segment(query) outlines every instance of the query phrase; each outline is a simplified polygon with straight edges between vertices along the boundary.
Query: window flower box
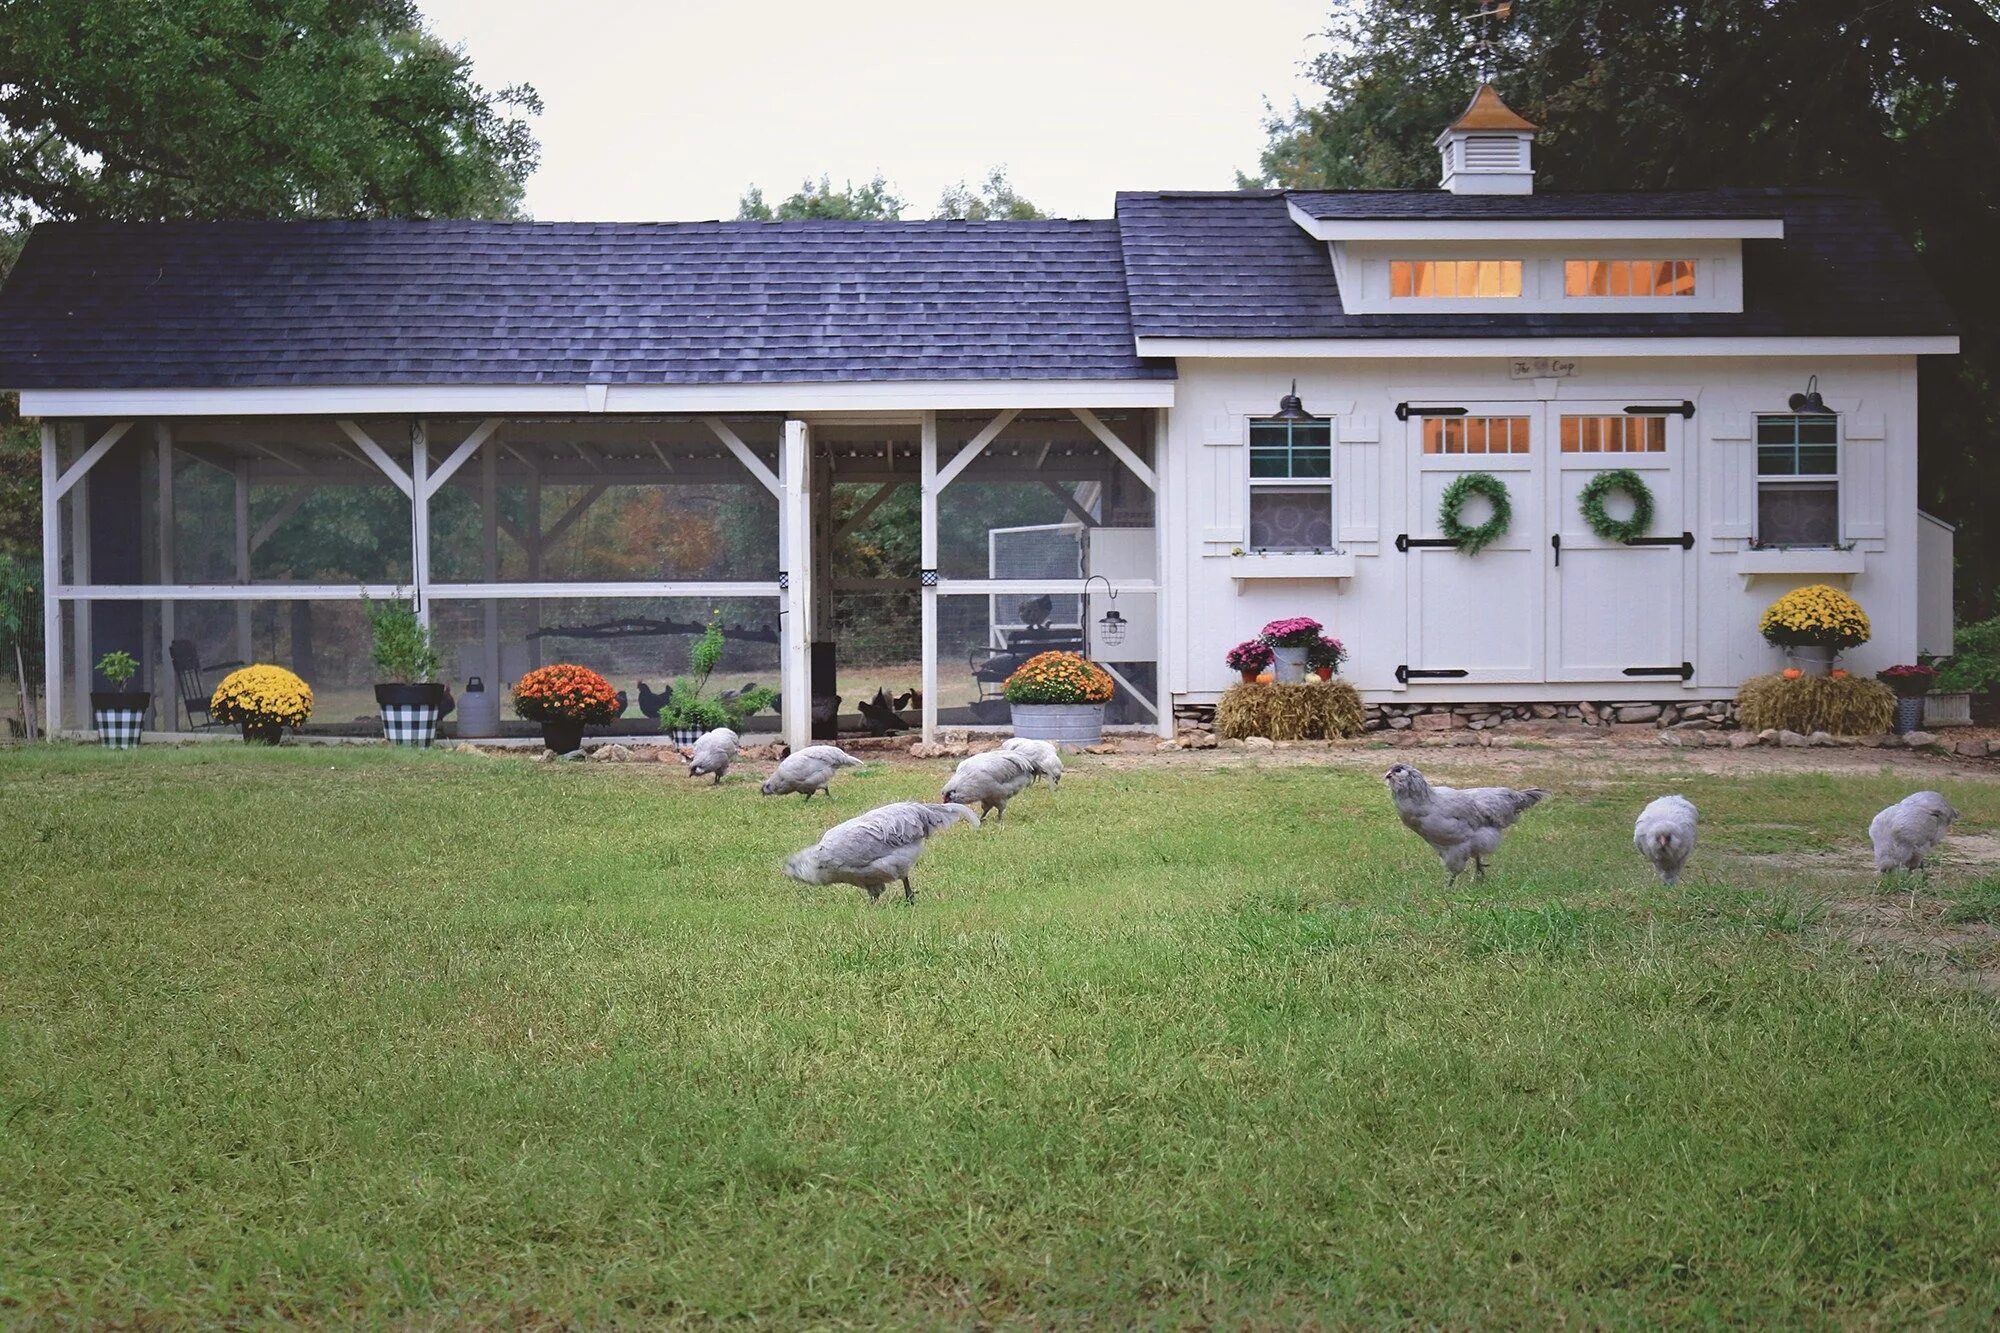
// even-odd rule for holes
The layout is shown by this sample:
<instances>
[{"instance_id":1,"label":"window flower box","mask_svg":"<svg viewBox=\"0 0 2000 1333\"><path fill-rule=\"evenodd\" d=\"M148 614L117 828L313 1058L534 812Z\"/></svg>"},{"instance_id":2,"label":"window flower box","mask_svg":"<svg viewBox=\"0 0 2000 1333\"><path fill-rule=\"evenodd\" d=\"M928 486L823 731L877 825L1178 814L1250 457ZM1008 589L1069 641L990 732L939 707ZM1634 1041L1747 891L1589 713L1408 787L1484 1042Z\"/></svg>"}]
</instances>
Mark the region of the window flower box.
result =
<instances>
[{"instance_id":1,"label":"window flower box","mask_svg":"<svg viewBox=\"0 0 2000 1333\"><path fill-rule=\"evenodd\" d=\"M1355 572L1355 556L1350 552L1248 552L1230 556L1230 576L1239 582L1249 580L1318 580L1351 579Z\"/></svg>"},{"instance_id":2,"label":"window flower box","mask_svg":"<svg viewBox=\"0 0 2000 1333\"><path fill-rule=\"evenodd\" d=\"M1759 577L1790 578L1852 578L1864 570L1864 556L1860 550L1825 547L1772 547L1768 548L1748 548L1737 552L1734 569L1747 583Z\"/></svg>"}]
</instances>

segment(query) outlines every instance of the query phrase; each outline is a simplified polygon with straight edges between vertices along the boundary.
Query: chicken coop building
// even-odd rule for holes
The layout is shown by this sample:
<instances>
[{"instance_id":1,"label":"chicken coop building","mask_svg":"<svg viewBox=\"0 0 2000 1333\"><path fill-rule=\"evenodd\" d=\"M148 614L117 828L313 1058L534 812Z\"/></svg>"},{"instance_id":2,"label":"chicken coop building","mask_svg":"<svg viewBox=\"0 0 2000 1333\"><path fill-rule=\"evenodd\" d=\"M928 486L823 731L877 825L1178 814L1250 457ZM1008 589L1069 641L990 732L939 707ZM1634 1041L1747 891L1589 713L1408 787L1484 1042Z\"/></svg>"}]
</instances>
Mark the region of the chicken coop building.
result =
<instances>
[{"instance_id":1,"label":"chicken coop building","mask_svg":"<svg viewBox=\"0 0 2000 1333\"><path fill-rule=\"evenodd\" d=\"M788 739L898 713L913 726L1005 724L997 687L1012 662L1049 646L1088 651L1118 682L1111 720L1171 733L1175 704L1213 702L1232 680L1223 652L1280 615L1314 615L1351 650L1346 674L1371 702L1714 700L1775 661L1755 628L1760 608L1791 586L1832 581L1859 598L1876 630L1853 664L1863 671L1949 647L1950 533L1917 509L1918 358L1957 350L1952 314L1876 201L1823 189L1564 194L1533 191L1533 129L1485 89L1439 140L1443 180L1436 191L1124 193L1109 221L619 224L408 222L48 224L36 228L0 296L0 381L42 425L49 724L85 729L95 660L116 647L138 657L162 730L201 725L192 703L222 664L273 660L300 670L320 692L315 724L336 728L373 712L361 595L415 597L454 684L502 685L541 661L578 661L605 671L639 713L685 666L690 639L713 614L725 624L724 686L775 684ZM1505 529L1472 555L1443 526L1468 474L1484 474L1457 516L1477 528L1505 501ZM1639 535L1602 535L1639 497L1593 478L1635 473L1652 515Z\"/></svg>"}]
</instances>

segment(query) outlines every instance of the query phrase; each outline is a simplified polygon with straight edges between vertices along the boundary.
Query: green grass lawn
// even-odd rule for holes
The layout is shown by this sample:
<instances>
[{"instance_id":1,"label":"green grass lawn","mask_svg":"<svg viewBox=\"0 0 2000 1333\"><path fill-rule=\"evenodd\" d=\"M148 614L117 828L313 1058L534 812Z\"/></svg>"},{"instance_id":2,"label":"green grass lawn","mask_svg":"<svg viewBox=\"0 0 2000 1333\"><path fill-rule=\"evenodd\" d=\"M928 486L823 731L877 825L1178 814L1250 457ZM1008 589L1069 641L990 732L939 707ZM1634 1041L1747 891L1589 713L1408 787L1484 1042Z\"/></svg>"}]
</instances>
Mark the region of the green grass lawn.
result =
<instances>
[{"instance_id":1,"label":"green grass lawn","mask_svg":"<svg viewBox=\"0 0 2000 1333\"><path fill-rule=\"evenodd\" d=\"M1527 814L1486 884L1444 893L1437 860L1395 821L1375 768L1130 766L1080 759L1060 792L1022 796L1002 826L949 831L919 867L915 910L782 880L777 864L839 816L937 790L947 764L876 765L836 783L833 803L760 799L757 771L710 791L661 766L539 765L435 753L211 747L121 754L76 749L0 754L0 1313L5 1322L661 1323L1623 1324L1679 1321L1989 1324L2000 1316L2000 1009L1981 991L1864 963L1825 926L1824 894L1872 894L1863 874L1793 869L1784 854L1852 844L1908 778L1688 778L1708 839L1680 888L1662 890L1630 847L1631 818L1663 779L1565 771L1559 753L1532 757L1558 798ZM1970 831L2000 826L2000 785L1945 782ZM1992 912L1961 871L1932 890Z\"/></svg>"}]
</instances>

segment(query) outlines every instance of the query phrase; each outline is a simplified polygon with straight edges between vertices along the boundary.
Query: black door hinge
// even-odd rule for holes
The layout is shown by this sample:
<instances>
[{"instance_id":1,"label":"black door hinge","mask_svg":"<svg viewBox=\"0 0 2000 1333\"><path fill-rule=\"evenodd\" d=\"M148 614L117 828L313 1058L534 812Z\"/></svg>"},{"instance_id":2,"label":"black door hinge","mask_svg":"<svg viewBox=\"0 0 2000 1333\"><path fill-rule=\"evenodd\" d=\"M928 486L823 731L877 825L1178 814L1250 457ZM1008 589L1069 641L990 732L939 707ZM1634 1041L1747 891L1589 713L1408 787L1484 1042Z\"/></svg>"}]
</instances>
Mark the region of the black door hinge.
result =
<instances>
[{"instance_id":1,"label":"black door hinge","mask_svg":"<svg viewBox=\"0 0 2000 1333\"><path fill-rule=\"evenodd\" d=\"M1635 415L1678 415L1690 420L1695 414L1695 406L1692 401L1684 400L1677 405L1628 405L1623 409L1626 414Z\"/></svg>"},{"instance_id":2,"label":"black door hinge","mask_svg":"<svg viewBox=\"0 0 2000 1333\"><path fill-rule=\"evenodd\" d=\"M1561 534L1551 534L1550 542L1554 553L1554 563L1556 567L1560 568L1562 544Z\"/></svg>"},{"instance_id":3,"label":"black door hinge","mask_svg":"<svg viewBox=\"0 0 2000 1333\"><path fill-rule=\"evenodd\" d=\"M1407 421L1411 416L1428 417L1464 416L1468 414L1468 408L1461 406L1437 405L1415 405L1406 401L1398 403L1395 409L1395 415L1399 421Z\"/></svg>"},{"instance_id":4,"label":"black door hinge","mask_svg":"<svg viewBox=\"0 0 2000 1333\"><path fill-rule=\"evenodd\" d=\"M1622 544L1638 547L1655 547L1676 546L1684 550L1692 550L1695 543L1692 531L1685 531L1677 536L1626 538Z\"/></svg>"},{"instance_id":5,"label":"black door hinge","mask_svg":"<svg viewBox=\"0 0 2000 1333\"><path fill-rule=\"evenodd\" d=\"M1685 682L1692 678L1694 671L1692 663L1685 661L1677 666L1655 667L1629 667L1624 669L1622 674L1628 677L1674 676Z\"/></svg>"},{"instance_id":6,"label":"black door hinge","mask_svg":"<svg viewBox=\"0 0 2000 1333\"><path fill-rule=\"evenodd\" d=\"M1414 669L1405 664L1399 664L1394 674L1399 683L1405 684L1414 679L1455 679L1467 677L1470 673L1465 669Z\"/></svg>"},{"instance_id":7,"label":"black door hinge","mask_svg":"<svg viewBox=\"0 0 2000 1333\"><path fill-rule=\"evenodd\" d=\"M1394 543L1397 550L1405 553L1413 548L1455 548L1460 544L1453 538L1412 538L1406 532L1397 536Z\"/></svg>"}]
</instances>

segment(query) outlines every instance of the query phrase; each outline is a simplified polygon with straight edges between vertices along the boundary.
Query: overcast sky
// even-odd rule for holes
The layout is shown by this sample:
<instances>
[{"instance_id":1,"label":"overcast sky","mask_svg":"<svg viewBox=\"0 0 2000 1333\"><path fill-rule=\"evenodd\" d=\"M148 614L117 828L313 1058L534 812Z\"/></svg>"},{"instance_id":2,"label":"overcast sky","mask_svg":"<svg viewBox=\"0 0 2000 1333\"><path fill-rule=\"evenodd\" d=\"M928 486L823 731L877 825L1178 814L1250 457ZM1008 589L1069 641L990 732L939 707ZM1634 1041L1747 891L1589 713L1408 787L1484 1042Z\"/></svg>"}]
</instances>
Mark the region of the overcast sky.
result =
<instances>
[{"instance_id":1,"label":"overcast sky","mask_svg":"<svg viewBox=\"0 0 2000 1333\"><path fill-rule=\"evenodd\" d=\"M465 48L487 87L529 81L547 104L535 122L543 163L526 190L528 211L545 220L694 220L733 216L743 187L755 181L774 201L822 172L860 183L880 171L909 203L908 216L927 216L947 185L1004 163L1018 191L1055 216L1108 216L1116 189L1231 188L1236 168L1255 168L1265 98L1282 107L1311 94L1301 63L1320 46L1329 0L1011 0L975 5L899 0L748 0L699 4L665 0L420 0L436 34Z\"/></svg>"}]
</instances>

